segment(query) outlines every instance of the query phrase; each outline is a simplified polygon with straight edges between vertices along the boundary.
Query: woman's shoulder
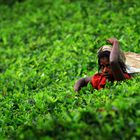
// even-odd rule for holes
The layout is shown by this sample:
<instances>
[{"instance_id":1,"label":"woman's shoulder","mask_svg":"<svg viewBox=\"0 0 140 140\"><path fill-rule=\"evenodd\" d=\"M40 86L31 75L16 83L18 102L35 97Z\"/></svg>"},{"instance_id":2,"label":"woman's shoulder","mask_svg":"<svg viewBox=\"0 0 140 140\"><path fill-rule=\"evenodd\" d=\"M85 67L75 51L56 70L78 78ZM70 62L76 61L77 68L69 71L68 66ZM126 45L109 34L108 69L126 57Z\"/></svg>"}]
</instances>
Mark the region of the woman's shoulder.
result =
<instances>
[{"instance_id":1,"label":"woman's shoulder","mask_svg":"<svg viewBox=\"0 0 140 140\"><path fill-rule=\"evenodd\" d=\"M98 80L102 78L103 77L102 73L96 73L92 76L92 80L95 79L93 80Z\"/></svg>"},{"instance_id":2,"label":"woman's shoulder","mask_svg":"<svg viewBox=\"0 0 140 140\"><path fill-rule=\"evenodd\" d=\"M100 73L96 73L91 77L95 77L93 78L97 77L101 77L103 75Z\"/></svg>"},{"instance_id":3,"label":"woman's shoulder","mask_svg":"<svg viewBox=\"0 0 140 140\"><path fill-rule=\"evenodd\" d=\"M92 85L95 89L99 89L104 88L104 87L106 83L106 79L101 73L97 73L93 75L91 83Z\"/></svg>"}]
</instances>

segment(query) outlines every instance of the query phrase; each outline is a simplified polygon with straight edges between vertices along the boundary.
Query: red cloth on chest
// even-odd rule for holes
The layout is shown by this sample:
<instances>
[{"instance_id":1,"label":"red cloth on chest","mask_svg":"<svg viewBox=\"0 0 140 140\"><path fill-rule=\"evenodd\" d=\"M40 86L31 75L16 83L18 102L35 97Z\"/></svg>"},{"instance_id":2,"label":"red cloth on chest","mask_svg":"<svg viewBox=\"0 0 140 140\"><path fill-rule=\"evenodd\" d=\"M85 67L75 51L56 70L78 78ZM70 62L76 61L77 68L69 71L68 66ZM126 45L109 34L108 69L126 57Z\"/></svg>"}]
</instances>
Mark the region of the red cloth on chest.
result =
<instances>
[{"instance_id":1,"label":"red cloth on chest","mask_svg":"<svg viewBox=\"0 0 140 140\"><path fill-rule=\"evenodd\" d=\"M92 78L91 83L93 87L94 88L98 90L99 90L105 87L107 79L105 76L99 73L95 74ZM130 79L131 77L128 73L124 73L125 80L126 79ZM112 77L111 81L114 81Z\"/></svg>"}]
</instances>

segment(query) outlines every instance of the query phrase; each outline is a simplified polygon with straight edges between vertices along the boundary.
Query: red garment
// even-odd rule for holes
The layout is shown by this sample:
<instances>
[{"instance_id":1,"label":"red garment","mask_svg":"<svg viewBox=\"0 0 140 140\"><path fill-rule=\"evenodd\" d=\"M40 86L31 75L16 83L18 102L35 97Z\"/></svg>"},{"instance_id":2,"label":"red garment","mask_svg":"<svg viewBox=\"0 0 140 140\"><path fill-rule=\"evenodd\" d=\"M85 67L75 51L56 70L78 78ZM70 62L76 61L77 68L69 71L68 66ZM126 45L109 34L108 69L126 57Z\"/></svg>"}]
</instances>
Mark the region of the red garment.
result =
<instances>
[{"instance_id":1,"label":"red garment","mask_svg":"<svg viewBox=\"0 0 140 140\"><path fill-rule=\"evenodd\" d=\"M92 78L91 82L92 86L96 89L99 90L105 87L107 79L105 76L99 73L95 74ZM128 73L124 73L125 80L126 79L130 79L131 77ZM111 80L108 81L114 81L112 76Z\"/></svg>"}]
</instances>

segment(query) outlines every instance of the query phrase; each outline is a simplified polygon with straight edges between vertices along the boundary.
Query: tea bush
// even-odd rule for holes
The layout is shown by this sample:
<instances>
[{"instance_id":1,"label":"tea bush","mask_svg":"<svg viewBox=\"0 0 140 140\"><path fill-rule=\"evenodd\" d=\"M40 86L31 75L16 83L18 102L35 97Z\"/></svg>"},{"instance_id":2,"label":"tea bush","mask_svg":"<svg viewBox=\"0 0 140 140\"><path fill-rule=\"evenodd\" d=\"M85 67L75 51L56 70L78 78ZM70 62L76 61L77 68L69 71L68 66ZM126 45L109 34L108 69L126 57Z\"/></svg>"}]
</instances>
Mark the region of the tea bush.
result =
<instances>
[{"instance_id":1,"label":"tea bush","mask_svg":"<svg viewBox=\"0 0 140 140\"><path fill-rule=\"evenodd\" d=\"M140 18L140 3L136 0L124 0L120 1L102 0L95 1L89 0L39 0L26 0L21 3L16 1L10 8L8 5L0 5L0 82L0 138L3 139L65 139L117 139L131 139L133 140L140 139L140 99L139 95L140 81L140 76L136 75L133 79L114 84L108 83L105 89L99 91L92 89L91 85L86 86L78 93L73 92L73 86L76 80L87 75L92 75L98 70L97 63L96 53L99 47L106 43L105 41L107 38L114 37L118 38L121 44L121 48L125 51L132 51L140 54L140 40L139 36L140 28L140 23L138 22Z\"/></svg>"}]
</instances>

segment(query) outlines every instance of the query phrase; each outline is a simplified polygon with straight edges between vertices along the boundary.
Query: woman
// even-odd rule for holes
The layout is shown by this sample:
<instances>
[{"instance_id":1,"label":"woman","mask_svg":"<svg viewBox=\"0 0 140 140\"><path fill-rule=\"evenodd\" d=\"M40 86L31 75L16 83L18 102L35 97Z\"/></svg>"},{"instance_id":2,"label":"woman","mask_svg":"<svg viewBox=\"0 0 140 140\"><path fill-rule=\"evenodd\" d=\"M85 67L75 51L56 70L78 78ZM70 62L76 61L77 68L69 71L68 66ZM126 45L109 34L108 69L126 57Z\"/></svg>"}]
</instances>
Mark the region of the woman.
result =
<instances>
[{"instance_id":1,"label":"woman","mask_svg":"<svg viewBox=\"0 0 140 140\"><path fill-rule=\"evenodd\" d=\"M79 79L74 86L74 90L77 91L79 91L81 88L85 86L89 83L91 83L93 87L94 88L98 90L99 90L105 87L107 81L112 81L110 82L117 81L121 81L126 79L130 79L131 77L131 75L127 72L127 68L125 64L125 60L126 60L124 53L119 49L119 44L118 40L114 38L111 38L106 41L112 45L113 46L104 46L99 49L98 54L98 61L99 69L98 73L93 76Z\"/></svg>"}]
</instances>

